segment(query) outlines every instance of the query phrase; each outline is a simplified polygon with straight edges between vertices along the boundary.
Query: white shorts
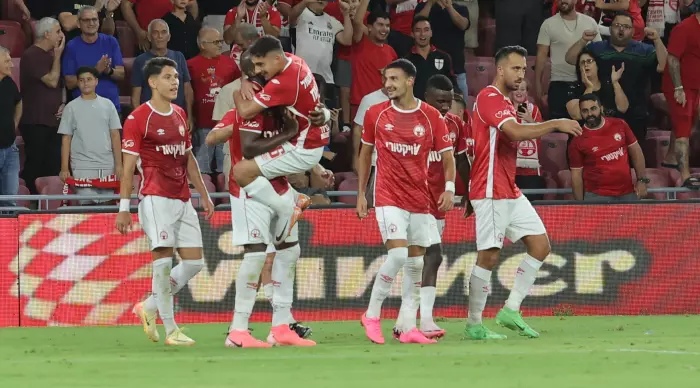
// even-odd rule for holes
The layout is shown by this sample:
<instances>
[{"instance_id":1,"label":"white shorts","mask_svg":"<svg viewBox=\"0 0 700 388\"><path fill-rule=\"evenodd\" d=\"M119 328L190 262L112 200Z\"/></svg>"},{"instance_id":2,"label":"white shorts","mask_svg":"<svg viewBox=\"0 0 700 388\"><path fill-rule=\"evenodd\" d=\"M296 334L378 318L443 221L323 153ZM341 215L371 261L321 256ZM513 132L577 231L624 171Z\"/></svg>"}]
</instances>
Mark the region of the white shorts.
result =
<instances>
[{"instance_id":1,"label":"white shorts","mask_svg":"<svg viewBox=\"0 0 700 388\"><path fill-rule=\"evenodd\" d=\"M319 163L323 154L323 147L312 149L305 149L300 147L296 147L289 143L285 143L277 148L269 152L255 157L254 160L265 178L270 179L299 173L303 173L310 170Z\"/></svg>"},{"instance_id":2,"label":"white shorts","mask_svg":"<svg viewBox=\"0 0 700 388\"><path fill-rule=\"evenodd\" d=\"M234 246L239 246L255 244L264 244L268 245L266 253L275 252L273 244L274 240L273 234L275 229L273 222L277 220L276 216L273 210L267 206L259 202L249 198L245 198L245 193L241 189L241 195L243 198L230 197L232 228L232 240ZM290 188L283 196L284 199L290 202L290 206L294 206L297 195L296 191ZM290 243L298 241L298 226L295 224L285 242Z\"/></svg>"},{"instance_id":3,"label":"white shorts","mask_svg":"<svg viewBox=\"0 0 700 388\"><path fill-rule=\"evenodd\" d=\"M417 246L428 247L434 244L440 243L439 235L435 218L430 214L412 213L394 206L384 206L375 208L376 217L384 244L388 240L407 240L409 246Z\"/></svg>"},{"instance_id":4,"label":"white shorts","mask_svg":"<svg viewBox=\"0 0 700 388\"><path fill-rule=\"evenodd\" d=\"M150 240L152 250L163 247L176 248L203 248L201 230L198 216L190 200L185 203L181 200L149 195L143 198L138 205L138 214L141 227Z\"/></svg>"},{"instance_id":5,"label":"white shorts","mask_svg":"<svg viewBox=\"0 0 700 388\"><path fill-rule=\"evenodd\" d=\"M515 242L526 236L547 234L545 228L539 216L525 196L521 195L518 199L486 199L472 200L476 221L476 230L477 250L485 250L493 248L502 248L504 237L507 237L510 241Z\"/></svg>"}]
</instances>

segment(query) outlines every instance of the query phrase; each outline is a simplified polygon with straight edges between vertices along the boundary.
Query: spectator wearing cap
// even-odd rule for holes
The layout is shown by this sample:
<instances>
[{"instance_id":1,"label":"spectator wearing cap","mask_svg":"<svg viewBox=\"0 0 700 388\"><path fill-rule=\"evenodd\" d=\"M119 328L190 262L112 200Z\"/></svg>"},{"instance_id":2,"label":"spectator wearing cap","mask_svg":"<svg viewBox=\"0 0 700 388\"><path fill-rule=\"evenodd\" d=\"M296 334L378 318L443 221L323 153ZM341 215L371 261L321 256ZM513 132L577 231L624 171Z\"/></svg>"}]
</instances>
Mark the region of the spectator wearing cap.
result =
<instances>
[{"instance_id":1,"label":"spectator wearing cap","mask_svg":"<svg viewBox=\"0 0 700 388\"><path fill-rule=\"evenodd\" d=\"M100 32L106 35L114 36L116 31L116 27L114 19L114 13L120 6L121 0L58 0L56 3L58 19L63 29L67 42L81 35L80 24L78 13L83 6L94 6L98 11L98 22L100 25Z\"/></svg>"},{"instance_id":2,"label":"spectator wearing cap","mask_svg":"<svg viewBox=\"0 0 700 388\"><path fill-rule=\"evenodd\" d=\"M155 19L161 19L167 14L173 10L172 0L122 0L121 6L122 16L129 26L134 32L138 40L139 47L142 52L146 52L150 47L150 43L148 35L148 27L151 21ZM197 0L189 0L187 7L192 17L198 19L199 10Z\"/></svg>"},{"instance_id":3,"label":"spectator wearing cap","mask_svg":"<svg viewBox=\"0 0 700 388\"><path fill-rule=\"evenodd\" d=\"M17 130L22 113L22 99L17 86L11 77L12 69L13 65L9 50L4 47L0 46L0 195L17 195L19 188L19 175L20 165L19 150L15 142ZM0 201L0 207L5 206L15 206L15 203L10 201Z\"/></svg>"},{"instance_id":4,"label":"spectator wearing cap","mask_svg":"<svg viewBox=\"0 0 700 388\"><path fill-rule=\"evenodd\" d=\"M415 44L406 58L417 68L417 74L414 85L414 96L420 99L424 99L426 88L427 80L434 75L439 74L447 76L454 84L455 80L452 71L452 65L450 56L443 51L436 48L431 42L432 32L431 25L427 17L421 16L417 16L413 22L413 36L415 40Z\"/></svg>"},{"instance_id":5,"label":"spectator wearing cap","mask_svg":"<svg viewBox=\"0 0 700 388\"><path fill-rule=\"evenodd\" d=\"M447 53L452 58L452 70L456 79L456 84L463 96L466 98L468 94L468 89L465 68L464 43L464 31L470 27L470 19L468 10L465 7L453 4L452 0L428 0L427 2L418 4L415 10L415 15L420 16L427 17L432 27L432 40L437 48Z\"/></svg>"},{"instance_id":6,"label":"spectator wearing cap","mask_svg":"<svg viewBox=\"0 0 700 388\"><path fill-rule=\"evenodd\" d=\"M187 9L188 0L172 0L173 8L172 12L165 14L162 19L168 24L171 36L168 46L170 50L181 52L187 61L199 54L199 49L197 41L199 32L201 28L201 24L195 19Z\"/></svg>"},{"instance_id":7,"label":"spectator wearing cap","mask_svg":"<svg viewBox=\"0 0 700 388\"><path fill-rule=\"evenodd\" d=\"M67 43L63 59L62 71L67 89L71 90L74 98L80 96L80 91L78 87L77 72L78 68L85 66L94 68L98 71L100 80L96 90L97 94L112 101L118 111L122 112L119 100L119 90L117 82L123 79L125 75L124 65L119 44L113 36L106 35L99 33L99 22L97 10L91 6L84 6L79 12L79 19L81 35Z\"/></svg>"},{"instance_id":8,"label":"spectator wearing cap","mask_svg":"<svg viewBox=\"0 0 700 388\"><path fill-rule=\"evenodd\" d=\"M391 23L391 29L388 40L389 45L395 50L398 56L402 58L407 56L411 51L414 42L412 29L416 6L426 0L387 0L386 3L389 8Z\"/></svg>"}]
</instances>

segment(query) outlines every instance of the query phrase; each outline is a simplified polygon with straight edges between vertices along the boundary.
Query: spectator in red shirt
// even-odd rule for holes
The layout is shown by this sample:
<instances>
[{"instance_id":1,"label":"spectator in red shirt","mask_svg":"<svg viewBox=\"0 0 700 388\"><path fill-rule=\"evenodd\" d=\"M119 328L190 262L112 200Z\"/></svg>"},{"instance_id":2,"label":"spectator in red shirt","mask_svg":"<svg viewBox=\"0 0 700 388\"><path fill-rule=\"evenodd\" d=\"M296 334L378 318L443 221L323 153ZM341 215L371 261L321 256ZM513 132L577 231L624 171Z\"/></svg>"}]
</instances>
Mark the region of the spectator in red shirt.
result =
<instances>
[{"instance_id":1,"label":"spectator in red shirt","mask_svg":"<svg viewBox=\"0 0 700 388\"><path fill-rule=\"evenodd\" d=\"M425 0L387 0L386 2L390 9L391 29L388 40L389 44L396 52L398 56L402 58L407 56L411 50L414 42L413 37L412 25L416 7L420 3L425 2Z\"/></svg>"},{"instance_id":2,"label":"spectator in red shirt","mask_svg":"<svg viewBox=\"0 0 700 388\"><path fill-rule=\"evenodd\" d=\"M224 157L222 144L212 147L205 144L206 137L216 123L212 118L216 98L223 87L241 77L241 72L235 61L228 56L221 54L221 48L224 42L221 38L220 33L214 28L205 27L201 29L197 39L200 49L200 54L187 61L187 65L191 78L195 99L193 124L190 128L196 128L193 138L194 152L202 174L210 174L214 171L223 172ZM211 167L214 162L216 163L214 168Z\"/></svg>"},{"instance_id":3,"label":"spectator in red shirt","mask_svg":"<svg viewBox=\"0 0 700 388\"><path fill-rule=\"evenodd\" d=\"M541 144L541 138L521 141L517 143L518 152L516 162L516 176L515 181L517 186L522 189L542 189L546 188L546 183L542 175L540 160ZM543 122L542 114L538 106L529 101L529 85L524 79L520 85L519 89L511 93L510 97L517 110L518 118L518 123L536 123ZM544 194L527 194L526 198L531 201L540 200L544 198Z\"/></svg>"},{"instance_id":4,"label":"spectator in red shirt","mask_svg":"<svg viewBox=\"0 0 700 388\"><path fill-rule=\"evenodd\" d=\"M146 52L150 47L147 30L149 24L152 20L162 18L173 10L172 0L123 0L121 4L121 9L124 19L137 36L139 47L142 52ZM198 7L197 0L190 0L187 6L187 10L195 20L198 16Z\"/></svg>"},{"instance_id":5,"label":"spectator in red shirt","mask_svg":"<svg viewBox=\"0 0 700 388\"><path fill-rule=\"evenodd\" d=\"M700 0L694 0L696 14L689 17L675 27L670 37L668 51L668 65L663 78L662 88L668 103L670 116L673 124L675 141L670 144L663 166L676 167L680 170L684 187L700 189L700 179L690 176L689 161L689 140L692 128L697 120L700 106Z\"/></svg>"},{"instance_id":6,"label":"spectator in red shirt","mask_svg":"<svg viewBox=\"0 0 700 388\"><path fill-rule=\"evenodd\" d=\"M390 22L389 15L380 9L371 13L367 19L367 25L354 29L354 41L356 45L353 52L351 98L351 115L354 116L362 97L382 87L382 72L384 67L398 58L393 48L386 43L390 29ZM363 4L365 9L369 0L363 0L356 14L356 21L361 20L364 13Z\"/></svg>"},{"instance_id":7,"label":"spectator in red shirt","mask_svg":"<svg viewBox=\"0 0 700 388\"><path fill-rule=\"evenodd\" d=\"M241 23L248 23L254 25L258 30L260 36L269 35L276 37L280 37L281 21L281 16L277 8L269 4L264 0L244 0L236 7L231 9L227 14L224 23L224 39L228 45L234 42L236 33L236 27Z\"/></svg>"},{"instance_id":8,"label":"spectator in red shirt","mask_svg":"<svg viewBox=\"0 0 700 388\"><path fill-rule=\"evenodd\" d=\"M635 136L624 120L610 117L603 117L600 101L596 95L588 94L580 97L580 109L582 117L585 123L582 136L574 137L568 148L569 161L571 172L573 193L576 200L597 201L627 201L645 198L647 194L647 184L651 181L646 177L644 156ZM633 186L630 166L630 159L636 172L637 182Z\"/></svg>"}]
</instances>

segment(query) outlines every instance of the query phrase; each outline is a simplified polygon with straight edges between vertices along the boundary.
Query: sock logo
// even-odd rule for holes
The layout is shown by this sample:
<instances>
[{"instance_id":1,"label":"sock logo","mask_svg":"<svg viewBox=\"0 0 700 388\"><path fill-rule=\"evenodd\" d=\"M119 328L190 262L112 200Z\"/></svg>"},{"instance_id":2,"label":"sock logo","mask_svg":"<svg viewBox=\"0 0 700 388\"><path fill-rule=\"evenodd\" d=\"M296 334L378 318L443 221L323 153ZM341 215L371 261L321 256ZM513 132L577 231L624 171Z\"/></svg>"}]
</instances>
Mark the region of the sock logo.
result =
<instances>
[{"instance_id":1,"label":"sock logo","mask_svg":"<svg viewBox=\"0 0 700 388\"><path fill-rule=\"evenodd\" d=\"M384 274L379 274L382 280L383 281L388 283L392 283L394 279Z\"/></svg>"},{"instance_id":2,"label":"sock logo","mask_svg":"<svg viewBox=\"0 0 700 388\"><path fill-rule=\"evenodd\" d=\"M488 291L490 291L488 286L483 286L482 288L483 292L488 293L490 292Z\"/></svg>"},{"instance_id":3,"label":"sock logo","mask_svg":"<svg viewBox=\"0 0 700 388\"><path fill-rule=\"evenodd\" d=\"M524 274L525 271L524 270L522 267L518 267L516 273L516 275L520 275Z\"/></svg>"}]
</instances>

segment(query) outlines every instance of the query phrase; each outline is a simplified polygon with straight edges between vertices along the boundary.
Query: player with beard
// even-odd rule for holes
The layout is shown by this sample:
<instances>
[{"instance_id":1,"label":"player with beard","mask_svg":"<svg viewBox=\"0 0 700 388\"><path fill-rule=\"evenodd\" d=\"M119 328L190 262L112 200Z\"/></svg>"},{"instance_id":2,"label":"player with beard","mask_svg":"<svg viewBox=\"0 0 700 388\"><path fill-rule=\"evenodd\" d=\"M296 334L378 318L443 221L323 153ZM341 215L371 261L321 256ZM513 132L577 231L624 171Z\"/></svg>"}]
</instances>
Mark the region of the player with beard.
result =
<instances>
[{"instance_id":1,"label":"player with beard","mask_svg":"<svg viewBox=\"0 0 700 388\"><path fill-rule=\"evenodd\" d=\"M407 269L405 269L402 288L403 292L401 309L399 315L399 322L408 311L409 307L415 309L415 302L416 287L420 286L420 313L421 319L420 330L426 338L440 338L445 335L445 330L441 329L433 320L433 308L436 296L436 284L438 271L442 261L441 240L445 225L446 213L439 210L440 197L444 191L446 180L442 163L442 155L436 151L431 151L429 156L428 177L428 183L432 201L431 212L437 222L437 235L431 237L432 245L427 248L424 257L424 265L422 273L422 281L419 285L412 282ZM453 84L447 76L438 74L429 78L426 83L425 102L436 109L443 115L448 134L449 141L461 156L458 157L464 160L457 164L458 171L462 177L469 177L469 164L462 149L466 146L466 140L463 139L469 131L461 118L449 112L454 98ZM400 338L399 330L394 330L394 338ZM401 321L396 326L406 326Z\"/></svg>"},{"instance_id":2,"label":"player with beard","mask_svg":"<svg viewBox=\"0 0 700 388\"><path fill-rule=\"evenodd\" d=\"M250 46L249 50L255 66L256 74L262 76L267 82L262 89L246 80L242 80L241 89L234 94L234 100L237 111L242 118L249 120L256 116L265 109L278 106L287 107L295 116L299 125L299 132L287 142L274 149L251 160L243 160L232 168L237 183L255 200L273 209L281 221L275 224L275 242L281 242L288 236L291 229L301 215L301 209L293 206L289 207L287 201L277 194L268 179L305 172L317 165L322 156L324 147L328 142L330 135L329 125L317 126L313 125L309 115L316 110L323 111L326 123L331 119L330 111L321 105L320 94L313 75L303 59L291 54L284 53L280 41L272 36L263 36Z\"/></svg>"},{"instance_id":3,"label":"player with beard","mask_svg":"<svg viewBox=\"0 0 700 388\"><path fill-rule=\"evenodd\" d=\"M368 339L377 344L384 344L380 321L381 305L387 296L398 272L402 267L411 284L417 286L421 283L424 249L436 243L437 225L432 213L433 202L428 184L428 162L431 151L436 151L442 159L445 179L438 203L439 211L445 212L453 207L455 171L452 144L443 118L436 109L414 97L413 90L416 74L415 66L405 59L399 59L388 65L384 71L386 91L390 100L370 107L364 118L362 145L358 162L359 187L356 210L361 219L367 217L368 213L365 194L373 150L377 149L377 166L375 192L375 212L381 234L388 252L387 258L380 268L375 279L368 308L360 319ZM397 322L400 343L414 343L429 344L437 342L425 337L415 326L417 310L413 302L406 305L410 309L400 316Z\"/></svg>"},{"instance_id":4,"label":"player with beard","mask_svg":"<svg viewBox=\"0 0 700 388\"><path fill-rule=\"evenodd\" d=\"M519 46L510 46L500 49L495 56L497 74L492 84L479 92L475 104L472 127L475 154L469 187L469 197L476 217L477 262L473 269L469 283L469 313L465 334L469 339L505 339L504 335L492 332L483 325L482 317L489 291L491 272L498 262L504 238L514 242L522 239L527 249L525 258L517 270L513 287L505 306L497 313L496 322L525 336L536 338L539 334L528 326L521 317L520 306L534 282L538 271L551 249L544 225L529 201L521 193L515 183L517 152L517 142L537 138L557 130L575 136L581 135L581 128L576 121L565 119L551 120L543 123L525 124L518 123L516 110L508 96L513 91L518 90L525 77L527 50Z\"/></svg>"}]
</instances>

